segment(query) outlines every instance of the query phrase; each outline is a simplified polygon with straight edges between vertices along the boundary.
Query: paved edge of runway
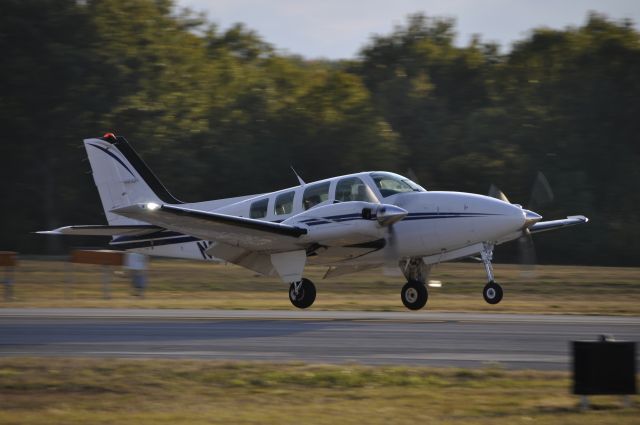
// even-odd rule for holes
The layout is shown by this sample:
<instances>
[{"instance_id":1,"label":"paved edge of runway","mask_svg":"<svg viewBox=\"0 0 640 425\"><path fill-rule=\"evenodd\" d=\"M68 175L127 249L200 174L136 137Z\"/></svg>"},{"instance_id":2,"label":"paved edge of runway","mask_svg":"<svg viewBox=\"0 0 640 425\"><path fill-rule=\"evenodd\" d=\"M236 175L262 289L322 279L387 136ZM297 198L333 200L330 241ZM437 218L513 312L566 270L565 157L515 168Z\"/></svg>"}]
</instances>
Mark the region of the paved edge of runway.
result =
<instances>
[{"instance_id":1,"label":"paved edge of runway","mask_svg":"<svg viewBox=\"0 0 640 425\"><path fill-rule=\"evenodd\" d=\"M554 315L532 314L433 312L427 310L418 312L385 312L361 311L271 310L170 309L120 309L98 308L0 308L0 318L74 318L97 319L180 319L226 320L347 320L395 321L416 322L450 321L471 322L516 322L573 324L599 324L640 325L640 316Z\"/></svg>"}]
</instances>

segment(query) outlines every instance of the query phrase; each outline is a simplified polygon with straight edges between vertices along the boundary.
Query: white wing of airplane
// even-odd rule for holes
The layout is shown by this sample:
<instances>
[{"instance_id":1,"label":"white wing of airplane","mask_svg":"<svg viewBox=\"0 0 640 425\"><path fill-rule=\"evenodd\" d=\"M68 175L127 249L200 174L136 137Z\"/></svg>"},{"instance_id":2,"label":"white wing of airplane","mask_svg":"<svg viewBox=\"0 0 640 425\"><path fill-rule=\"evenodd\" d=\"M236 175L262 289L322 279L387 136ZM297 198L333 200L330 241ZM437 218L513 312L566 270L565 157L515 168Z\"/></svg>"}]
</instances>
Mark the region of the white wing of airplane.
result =
<instances>
[{"instance_id":1,"label":"white wing of airplane","mask_svg":"<svg viewBox=\"0 0 640 425\"><path fill-rule=\"evenodd\" d=\"M572 226L589 222L588 218L582 215L575 216L570 216L565 219L546 221L539 222L530 227L529 230L532 233L538 233L559 228Z\"/></svg>"},{"instance_id":2,"label":"white wing of airplane","mask_svg":"<svg viewBox=\"0 0 640 425\"><path fill-rule=\"evenodd\" d=\"M305 244L298 238L307 233L306 229L284 224L265 221L169 205L150 204L138 204L112 210L113 213L138 220L143 220L166 229L190 235L206 240L213 240L255 251L263 251L278 252L302 249Z\"/></svg>"},{"instance_id":3,"label":"white wing of airplane","mask_svg":"<svg viewBox=\"0 0 640 425\"><path fill-rule=\"evenodd\" d=\"M346 246L353 250L361 249L367 252L379 249L370 247L367 242L379 241L387 226L392 222L399 220L406 215L406 211L393 206L358 202L346 202L324 206L299 214L296 218L301 225L271 222L171 205L161 205L154 203L141 203L111 210L112 213L136 220L141 220L163 228L212 242L205 252L210 255L264 274L271 275L277 272L281 277L286 275L297 276L302 272L308 254L320 245L337 247ZM320 231L312 231L308 226L318 221L317 213L324 211L343 212L347 210L353 213L348 215L360 215L363 206L376 208L374 217L357 224L343 222L345 215L337 215L334 221Z\"/></svg>"}]
</instances>

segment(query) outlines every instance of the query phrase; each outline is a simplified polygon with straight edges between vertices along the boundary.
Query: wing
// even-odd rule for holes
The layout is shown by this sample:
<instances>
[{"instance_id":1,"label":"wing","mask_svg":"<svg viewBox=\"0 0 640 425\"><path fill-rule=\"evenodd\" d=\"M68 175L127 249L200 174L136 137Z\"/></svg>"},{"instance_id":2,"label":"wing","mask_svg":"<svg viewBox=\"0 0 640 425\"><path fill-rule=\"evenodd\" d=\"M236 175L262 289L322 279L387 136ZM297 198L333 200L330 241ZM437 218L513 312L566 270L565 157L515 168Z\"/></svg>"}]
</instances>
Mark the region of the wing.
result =
<instances>
[{"instance_id":1,"label":"wing","mask_svg":"<svg viewBox=\"0 0 640 425\"><path fill-rule=\"evenodd\" d=\"M106 236L129 235L142 235L156 232L163 229L163 228L153 225L78 225L61 227L50 231L38 231L37 234L62 235L93 236Z\"/></svg>"},{"instance_id":2,"label":"wing","mask_svg":"<svg viewBox=\"0 0 640 425\"><path fill-rule=\"evenodd\" d=\"M539 222L530 227L529 230L532 234L542 232L559 228L572 226L585 223L589 221L587 217L580 215L576 216L570 216L565 219L556 220Z\"/></svg>"},{"instance_id":3,"label":"wing","mask_svg":"<svg viewBox=\"0 0 640 425\"><path fill-rule=\"evenodd\" d=\"M307 230L294 226L210 212L171 205L138 204L112 210L116 214L144 221L163 228L204 239L221 242L253 251L269 251L276 252L303 249L307 244L299 238L306 234Z\"/></svg>"}]
</instances>

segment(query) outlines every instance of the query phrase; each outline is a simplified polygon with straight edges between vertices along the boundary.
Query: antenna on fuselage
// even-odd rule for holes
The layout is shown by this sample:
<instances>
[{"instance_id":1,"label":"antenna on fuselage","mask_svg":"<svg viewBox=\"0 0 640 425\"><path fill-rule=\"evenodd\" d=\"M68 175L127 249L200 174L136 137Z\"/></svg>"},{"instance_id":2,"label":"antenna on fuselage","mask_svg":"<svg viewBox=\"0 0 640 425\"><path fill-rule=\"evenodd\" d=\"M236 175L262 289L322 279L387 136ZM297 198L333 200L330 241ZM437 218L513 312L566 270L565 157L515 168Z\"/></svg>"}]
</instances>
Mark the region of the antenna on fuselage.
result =
<instances>
[{"instance_id":1,"label":"antenna on fuselage","mask_svg":"<svg viewBox=\"0 0 640 425\"><path fill-rule=\"evenodd\" d=\"M291 169L294 173L300 183L301 186L307 185L306 184L304 181L293 167L294 166L290 166Z\"/></svg>"}]
</instances>

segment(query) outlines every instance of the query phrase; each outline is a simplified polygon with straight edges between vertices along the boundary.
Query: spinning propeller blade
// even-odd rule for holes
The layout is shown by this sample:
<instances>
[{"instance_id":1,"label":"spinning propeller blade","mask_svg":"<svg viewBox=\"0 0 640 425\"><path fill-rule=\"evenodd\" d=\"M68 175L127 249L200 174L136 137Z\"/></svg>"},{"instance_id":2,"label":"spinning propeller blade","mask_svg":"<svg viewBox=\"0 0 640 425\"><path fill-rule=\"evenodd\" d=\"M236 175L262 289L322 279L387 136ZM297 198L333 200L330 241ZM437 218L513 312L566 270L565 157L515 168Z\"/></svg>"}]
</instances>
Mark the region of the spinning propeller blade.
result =
<instances>
[{"instance_id":1,"label":"spinning propeller blade","mask_svg":"<svg viewBox=\"0 0 640 425\"><path fill-rule=\"evenodd\" d=\"M490 185L488 196L496 198L508 203L510 203L510 202L506 196L498 187L493 184Z\"/></svg>"},{"instance_id":2,"label":"spinning propeller blade","mask_svg":"<svg viewBox=\"0 0 640 425\"><path fill-rule=\"evenodd\" d=\"M548 181L542 172L539 171L533 184L530 199L526 209L522 208L525 213L525 224L521 235L518 239L518 256L519 262L523 267L523 269L528 271L532 270L536 262L536 257L535 246L529 228L543 218L540 215L530 210L539 208L551 202L555 198ZM489 190L489 196L499 199L505 202L510 202L505 194L496 186L492 184Z\"/></svg>"},{"instance_id":3,"label":"spinning propeller blade","mask_svg":"<svg viewBox=\"0 0 640 425\"><path fill-rule=\"evenodd\" d=\"M394 224L402 220L408 213L408 211L393 205L381 205L376 212L376 218L380 226L386 227L384 254L385 260L384 271L386 275L395 275L399 273L398 265L399 261L399 257L397 243L397 235L394 228Z\"/></svg>"},{"instance_id":4,"label":"spinning propeller blade","mask_svg":"<svg viewBox=\"0 0 640 425\"><path fill-rule=\"evenodd\" d=\"M539 209L544 206L550 203L554 199L554 195L548 182L548 181L542 172L539 171L536 176L536 178L533 185L529 202L527 205L528 209L532 210Z\"/></svg>"}]
</instances>

